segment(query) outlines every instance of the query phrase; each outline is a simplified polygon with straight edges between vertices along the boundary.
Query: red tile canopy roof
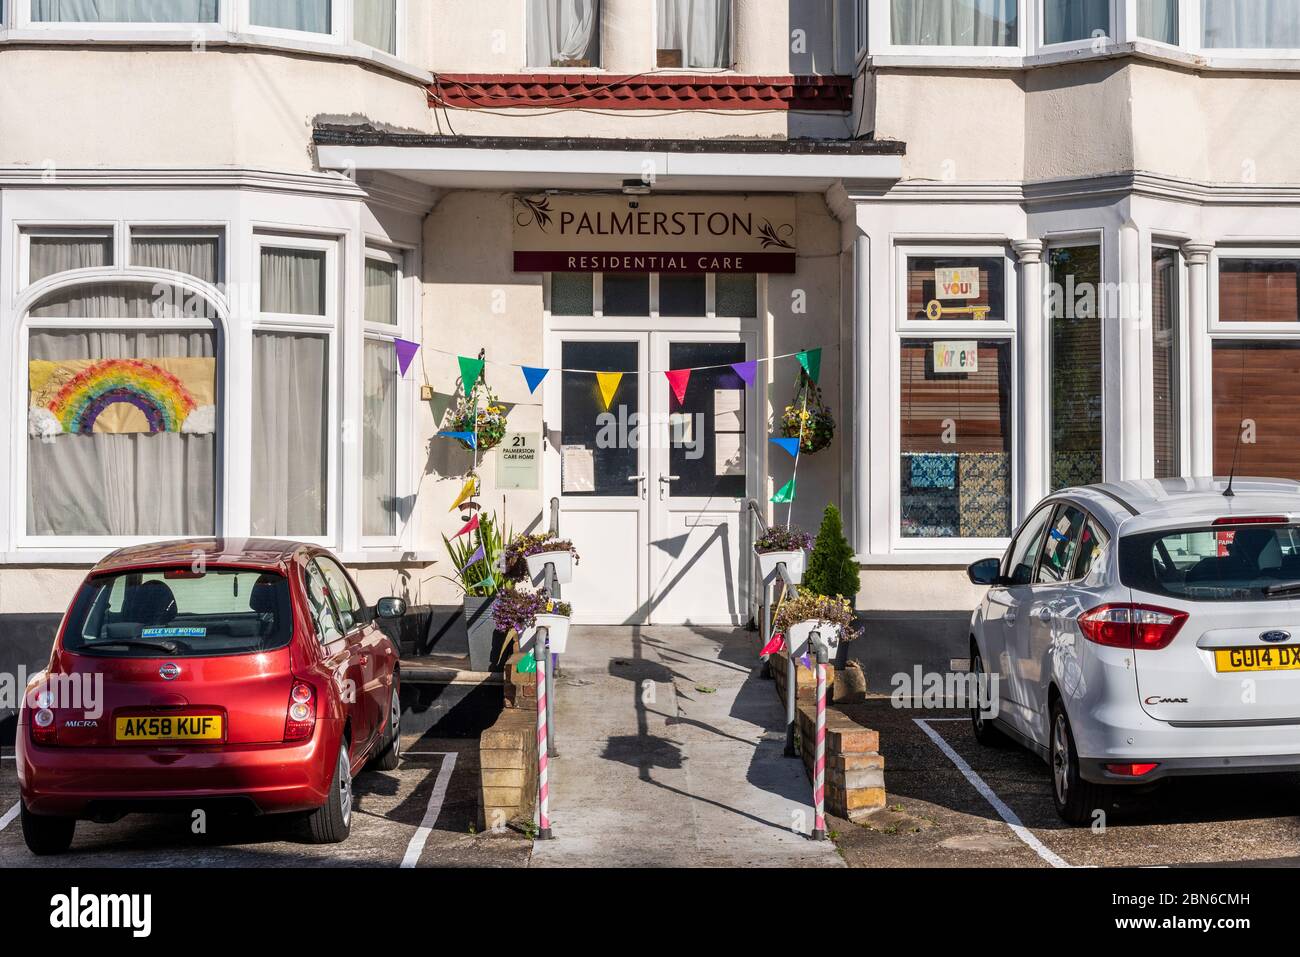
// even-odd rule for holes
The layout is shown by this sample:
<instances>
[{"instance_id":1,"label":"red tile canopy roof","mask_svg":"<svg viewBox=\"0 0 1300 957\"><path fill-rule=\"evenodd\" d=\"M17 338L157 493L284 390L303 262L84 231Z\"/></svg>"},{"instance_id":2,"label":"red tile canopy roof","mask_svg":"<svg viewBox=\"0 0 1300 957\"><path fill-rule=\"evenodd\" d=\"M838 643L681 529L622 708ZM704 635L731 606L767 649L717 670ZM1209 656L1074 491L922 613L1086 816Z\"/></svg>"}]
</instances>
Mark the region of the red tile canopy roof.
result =
<instances>
[{"instance_id":1,"label":"red tile canopy roof","mask_svg":"<svg viewBox=\"0 0 1300 957\"><path fill-rule=\"evenodd\" d=\"M848 112L851 108L853 79L846 76L746 76L727 74L651 74L619 75L576 73L544 73L540 74L437 74L429 89L430 105L469 109L496 108L643 110L804 110Z\"/></svg>"}]
</instances>

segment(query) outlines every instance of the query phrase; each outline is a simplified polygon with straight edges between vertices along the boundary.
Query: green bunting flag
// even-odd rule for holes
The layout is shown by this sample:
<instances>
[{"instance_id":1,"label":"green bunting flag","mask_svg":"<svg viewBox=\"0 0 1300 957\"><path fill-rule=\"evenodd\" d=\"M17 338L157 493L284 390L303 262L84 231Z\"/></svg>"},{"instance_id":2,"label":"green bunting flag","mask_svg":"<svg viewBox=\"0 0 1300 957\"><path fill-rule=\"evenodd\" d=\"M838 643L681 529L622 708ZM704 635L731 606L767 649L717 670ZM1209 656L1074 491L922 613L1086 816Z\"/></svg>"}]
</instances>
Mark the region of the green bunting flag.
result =
<instances>
[{"instance_id":1,"label":"green bunting flag","mask_svg":"<svg viewBox=\"0 0 1300 957\"><path fill-rule=\"evenodd\" d=\"M535 673L537 665L536 660L532 652L528 652L518 662L516 666L516 671L521 674L528 674Z\"/></svg>"},{"instance_id":2,"label":"green bunting flag","mask_svg":"<svg viewBox=\"0 0 1300 957\"><path fill-rule=\"evenodd\" d=\"M799 362L811 381L816 385L819 381L822 351L820 347L815 349L802 351L796 355Z\"/></svg>"},{"instance_id":3,"label":"green bunting flag","mask_svg":"<svg viewBox=\"0 0 1300 957\"><path fill-rule=\"evenodd\" d=\"M796 480L793 476L788 482L777 491L770 501L777 504L786 504L794 502L796 484Z\"/></svg>"},{"instance_id":4,"label":"green bunting flag","mask_svg":"<svg viewBox=\"0 0 1300 957\"><path fill-rule=\"evenodd\" d=\"M471 392L484 370L485 360L462 356L458 356L458 360L464 392L467 396Z\"/></svg>"}]
</instances>

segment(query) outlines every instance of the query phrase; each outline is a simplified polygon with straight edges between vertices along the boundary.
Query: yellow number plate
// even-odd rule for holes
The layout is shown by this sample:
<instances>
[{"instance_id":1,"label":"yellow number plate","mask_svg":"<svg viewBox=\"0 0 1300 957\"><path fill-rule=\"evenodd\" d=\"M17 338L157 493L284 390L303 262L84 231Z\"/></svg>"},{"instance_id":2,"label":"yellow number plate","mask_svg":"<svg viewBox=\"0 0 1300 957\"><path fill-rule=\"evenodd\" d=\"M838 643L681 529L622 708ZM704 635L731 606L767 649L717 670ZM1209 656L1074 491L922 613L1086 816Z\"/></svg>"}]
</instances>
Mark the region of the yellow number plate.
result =
<instances>
[{"instance_id":1,"label":"yellow number plate","mask_svg":"<svg viewBox=\"0 0 1300 957\"><path fill-rule=\"evenodd\" d=\"M220 741L223 737L223 719L217 715L201 715L197 716L154 716L122 717L116 718L116 740L123 743L174 740L203 741Z\"/></svg>"},{"instance_id":2,"label":"yellow number plate","mask_svg":"<svg viewBox=\"0 0 1300 957\"><path fill-rule=\"evenodd\" d=\"M1246 672L1292 670L1300 670L1300 646L1282 646L1215 650L1217 672Z\"/></svg>"}]
</instances>

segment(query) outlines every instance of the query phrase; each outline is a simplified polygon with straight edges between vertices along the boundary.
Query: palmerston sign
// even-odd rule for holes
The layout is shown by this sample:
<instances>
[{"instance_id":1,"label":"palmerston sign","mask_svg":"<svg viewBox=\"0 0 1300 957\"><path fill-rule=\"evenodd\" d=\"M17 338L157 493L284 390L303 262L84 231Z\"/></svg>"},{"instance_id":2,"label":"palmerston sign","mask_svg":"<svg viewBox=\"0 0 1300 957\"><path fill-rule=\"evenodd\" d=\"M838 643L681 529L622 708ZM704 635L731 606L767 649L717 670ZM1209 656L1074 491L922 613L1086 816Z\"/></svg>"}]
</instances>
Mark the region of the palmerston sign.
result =
<instances>
[{"instance_id":1,"label":"palmerston sign","mask_svg":"<svg viewBox=\"0 0 1300 957\"><path fill-rule=\"evenodd\" d=\"M782 196L596 196L544 194L514 197L514 269L518 272L794 273L796 266L795 198Z\"/></svg>"}]
</instances>

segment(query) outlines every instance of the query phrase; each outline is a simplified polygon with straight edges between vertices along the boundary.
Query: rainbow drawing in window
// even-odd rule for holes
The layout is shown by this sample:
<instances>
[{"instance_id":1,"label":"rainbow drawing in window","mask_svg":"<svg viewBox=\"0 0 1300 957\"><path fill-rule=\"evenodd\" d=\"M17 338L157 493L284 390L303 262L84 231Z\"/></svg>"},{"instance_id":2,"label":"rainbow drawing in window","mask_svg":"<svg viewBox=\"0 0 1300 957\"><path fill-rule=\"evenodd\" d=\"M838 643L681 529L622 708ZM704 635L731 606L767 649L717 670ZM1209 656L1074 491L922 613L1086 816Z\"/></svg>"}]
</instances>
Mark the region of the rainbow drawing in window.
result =
<instances>
[{"instance_id":1,"label":"rainbow drawing in window","mask_svg":"<svg viewBox=\"0 0 1300 957\"><path fill-rule=\"evenodd\" d=\"M34 360L29 363L29 435L47 439L60 434L189 432L208 433L215 431L215 359L208 357L193 358L133 358Z\"/></svg>"}]
</instances>

